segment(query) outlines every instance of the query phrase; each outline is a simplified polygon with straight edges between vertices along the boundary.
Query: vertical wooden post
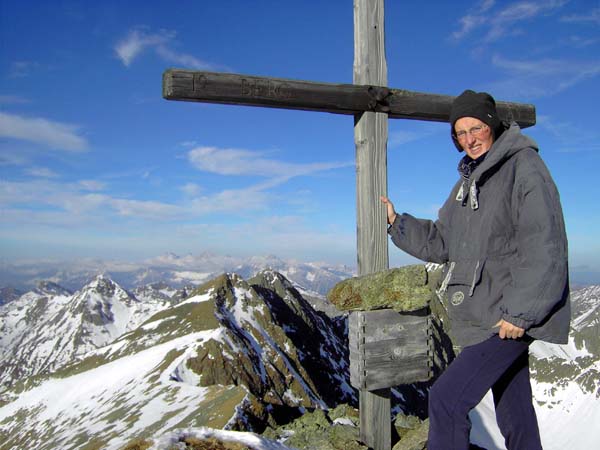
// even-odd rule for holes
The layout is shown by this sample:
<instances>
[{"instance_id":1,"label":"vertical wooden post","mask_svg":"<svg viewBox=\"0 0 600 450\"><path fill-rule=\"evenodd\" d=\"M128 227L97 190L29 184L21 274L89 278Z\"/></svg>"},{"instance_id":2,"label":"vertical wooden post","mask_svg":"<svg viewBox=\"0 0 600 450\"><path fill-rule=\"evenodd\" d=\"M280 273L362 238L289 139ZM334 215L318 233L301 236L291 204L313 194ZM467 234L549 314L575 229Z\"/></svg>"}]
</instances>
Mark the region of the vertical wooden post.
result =
<instances>
[{"instance_id":1,"label":"vertical wooden post","mask_svg":"<svg viewBox=\"0 0 600 450\"><path fill-rule=\"evenodd\" d=\"M379 199L380 195L387 195L387 160L388 116L384 113L365 112L355 116L355 131L357 186L357 252L358 274L363 275L387 269L389 266L386 227L386 211ZM353 80L355 84L387 86L387 65L385 57L384 28L384 0L354 0L354 73ZM374 391L360 390L360 435L363 442L375 450L391 450L391 415L390 388Z\"/></svg>"}]
</instances>

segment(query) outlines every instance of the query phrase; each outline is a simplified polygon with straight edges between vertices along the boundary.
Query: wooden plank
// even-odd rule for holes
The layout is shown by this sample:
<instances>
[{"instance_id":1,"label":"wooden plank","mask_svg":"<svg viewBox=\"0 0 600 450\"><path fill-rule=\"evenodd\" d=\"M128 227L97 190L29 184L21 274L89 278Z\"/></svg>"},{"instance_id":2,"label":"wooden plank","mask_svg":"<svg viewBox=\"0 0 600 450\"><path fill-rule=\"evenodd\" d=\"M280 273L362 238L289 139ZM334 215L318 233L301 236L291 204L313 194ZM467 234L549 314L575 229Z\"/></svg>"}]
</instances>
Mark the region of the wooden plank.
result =
<instances>
[{"instance_id":1,"label":"wooden plank","mask_svg":"<svg viewBox=\"0 0 600 450\"><path fill-rule=\"evenodd\" d=\"M428 353L422 354L414 354L409 357L398 360L387 360L383 359L376 365L373 361L369 362L365 362L364 366L358 365L351 368L351 385L356 388L369 391L388 388L405 384L409 384L421 381L426 381L430 379L431 369L429 363L430 357ZM362 366L362 370L358 369Z\"/></svg>"},{"instance_id":2,"label":"wooden plank","mask_svg":"<svg viewBox=\"0 0 600 450\"><path fill-rule=\"evenodd\" d=\"M390 407L391 401L391 389L384 389L380 390L372 391L359 390L360 414L360 434L361 440L374 450L391 450L391 411Z\"/></svg>"},{"instance_id":3,"label":"wooden plank","mask_svg":"<svg viewBox=\"0 0 600 450\"><path fill-rule=\"evenodd\" d=\"M398 312L390 309L367 311L358 311L354 312L350 315L349 328L349 335L359 332L364 334L364 339L368 342L390 339L397 337L402 337L409 333L415 336L421 329L425 339L428 334L428 315L416 315Z\"/></svg>"},{"instance_id":4,"label":"wooden plank","mask_svg":"<svg viewBox=\"0 0 600 450\"><path fill-rule=\"evenodd\" d=\"M163 98L170 100L190 101L315 111L339 114L356 115L366 111L386 113L391 118L448 122L451 106L454 96L424 93L384 87L388 83L360 81L355 84L338 84L259 76L178 69L168 69L163 74ZM535 125L536 121L535 105L498 101L497 108L500 119L509 121L514 120L523 128Z\"/></svg>"},{"instance_id":5,"label":"wooden plank","mask_svg":"<svg viewBox=\"0 0 600 450\"><path fill-rule=\"evenodd\" d=\"M165 99L242 105L329 112L343 114L355 114L374 101L367 88L350 84L316 83L307 81L237 74L169 69L163 73L163 95Z\"/></svg>"},{"instance_id":6,"label":"wooden plank","mask_svg":"<svg viewBox=\"0 0 600 450\"><path fill-rule=\"evenodd\" d=\"M389 265L386 226L387 221L385 207L379 200L380 195L387 195L387 157L388 117L386 113L368 111L355 115L356 178L357 208L357 259L359 276L387 269ZM384 0L354 0L354 61L353 84L387 86L387 65L385 57L384 24ZM391 450L391 393L389 388L377 391L359 390L360 437L363 442L375 450Z\"/></svg>"},{"instance_id":7,"label":"wooden plank","mask_svg":"<svg viewBox=\"0 0 600 450\"><path fill-rule=\"evenodd\" d=\"M456 97L452 96L436 94L430 94L397 89L392 89L391 94L386 100L389 106L389 114L390 118L411 119L444 122L448 122L452 103ZM500 119L510 122L515 121L523 128L536 125L536 111L534 105L502 101L497 101L497 111Z\"/></svg>"},{"instance_id":8,"label":"wooden plank","mask_svg":"<svg viewBox=\"0 0 600 450\"><path fill-rule=\"evenodd\" d=\"M368 360L371 349L376 347L378 344L386 342L394 342L399 346L420 346L425 349L429 347L429 333L427 320L417 323L413 329L407 329L403 331L388 333L380 333L376 339L373 335L370 336L364 333L349 333L349 348L353 351L362 351Z\"/></svg>"}]
</instances>

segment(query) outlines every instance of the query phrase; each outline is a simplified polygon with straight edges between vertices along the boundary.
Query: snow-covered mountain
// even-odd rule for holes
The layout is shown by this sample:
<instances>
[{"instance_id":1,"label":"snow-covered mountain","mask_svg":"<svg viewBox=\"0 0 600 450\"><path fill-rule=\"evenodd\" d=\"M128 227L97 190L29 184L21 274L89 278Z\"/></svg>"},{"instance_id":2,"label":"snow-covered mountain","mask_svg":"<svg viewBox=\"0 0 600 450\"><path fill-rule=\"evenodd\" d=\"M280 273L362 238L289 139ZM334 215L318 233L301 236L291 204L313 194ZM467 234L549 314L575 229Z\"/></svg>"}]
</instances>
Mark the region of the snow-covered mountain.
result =
<instances>
[{"instance_id":1,"label":"snow-covered mountain","mask_svg":"<svg viewBox=\"0 0 600 450\"><path fill-rule=\"evenodd\" d=\"M184 426L200 426L261 431L268 424L299 415L307 408L322 408L342 402L356 401L354 390L349 385L348 357L343 324L315 311L286 278L274 271L264 271L246 281L235 274L224 274L199 287L184 300L149 314L134 314L142 308L138 301L109 279L102 277L70 296L28 298L29 303L43 303L49 318L45 323L52 324L58 315L68 316L71 326L52 329L42 327L36 336L39 342L48 342L63 334L61 342L78 343L69 348L74 356L87 352L70 364L57 368L53 375L40 376L26 386L18 383L5 393L0 411L0 436L6 440L3 448L76 449L83 443L94 442L97 448L117 449L138 435L146 436ZM13 366L21 366L25 361L11 359ZM6 330L20 321L13 317ZM22 303L9 310L15 315ZM6 369L7 374L15 374L15 370ZM46 350L56 347L45 343Z\"/></svg>"},{"instance_id":2,"label":"snow-covered mountain","mask_svg":"<svg viewBox=\"0 0 600 450\"><path fill-rule=\"evenodd\" d=\"M171 300L163 297L147 295L140 301L104 275L99 275L87 285L74 294L53 282L41 282L36 289L25 294L0 309L0 383L6 387L17 381L35 375L53 372L92 350L99 348L115 340L127 331L135 328L150 315L165 308L171 304Z\"/></svg>"},{"instance_id":3,"label":"snow-covered mountain","mask_svg":"<svg viewBox=\"0 0 600 450\"><path fill-rule=\"evenodd\" d=\"M4 287L0 288L0 306L4 304L8 303L19 298L24 293L19 290L15 288L11 287Z\"/></svg>"},{"instance_id":4,"label":"snow-covered mountain","mask_svg":"<svg viewBox=\"0 0 600 450\"><path fill-rule=\"evenodd\" d=\"M0 346L5 384L11 387L0 396L0 449L76 449L87 445L95 448L120 449L135 438L176 435L175 429L201 430L196 435L211 434L206 428L262 432L266 425L275 426L308 410L332 407L340 403L356 403L356 391L349 386L346 320L344 316L332 318L315 310L295 284L277 271L267 270L246 279L235 273L222 274L194 289L178 291L163 283L148 285L129 292L106 276L99 276L74 294L49 282L0 308ZM600 440L600 349L600 286L573 291L573 328L568 346L535 343L531 350L532 387L545 450L596 448ZM493 407L488 397L473 414L472 441L489 450L505 449L495 426ZM426 404L426 385L393 389L396 411L421 414ZM285 446L273 443L273 449Z\"/></svg>"},{"instance_id":5,"label":"snow-covered mountain","mask_svg":"<svg viewBox=\"0 0 600 450\"><path fill-rule=\"evenodd\" d=\"M84 260L68 262L37 261L16 263L0 262L0 286L13 286L22 290L31 289L41 280L48 280L72 290L76 290L88 283L99 274L105 274L126 289L132 290L139 286L157 283L166 283L175 288L193 285L197 286L223 273L234 272L245 278L250 277L265 269L276 270L305 291L323 295L338 282L353 275L353 269L343 265L334 265L317 262L302 262L294 260L283 260L274 256L262 256L246 258L218 255L210 253L179 256L171 252L136 264L118 261Z\"/></svg>"}]
</instances>

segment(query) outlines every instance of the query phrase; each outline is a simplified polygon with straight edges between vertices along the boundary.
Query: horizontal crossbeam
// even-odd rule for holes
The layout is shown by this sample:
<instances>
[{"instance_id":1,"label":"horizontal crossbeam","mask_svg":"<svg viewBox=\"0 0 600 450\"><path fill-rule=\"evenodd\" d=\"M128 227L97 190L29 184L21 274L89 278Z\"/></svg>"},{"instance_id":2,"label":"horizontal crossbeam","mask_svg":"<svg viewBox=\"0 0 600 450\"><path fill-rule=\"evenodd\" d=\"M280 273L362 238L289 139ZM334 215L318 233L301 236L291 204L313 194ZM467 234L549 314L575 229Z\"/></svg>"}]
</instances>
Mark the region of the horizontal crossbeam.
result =
<instances>
[{"instance_id":1,"label":"horizontal crossbeam","mask_svg":"<svg viewBox=\"0 0 600 450\"><path fill-rule=\"evenodd\" d=\"M324 83L286 79L235 74L175 69L169 69L163 73L163 98L170 100L190 101L303 110L355 115L367 111L387 113L390 118L394 118L448 122L453 96L423 93L391 88L365 85ZM498 101L497 108L500 119L508 121L515 121L523 128L535 125L536 121L535 105Z\"/></svg>"}]
</instances>

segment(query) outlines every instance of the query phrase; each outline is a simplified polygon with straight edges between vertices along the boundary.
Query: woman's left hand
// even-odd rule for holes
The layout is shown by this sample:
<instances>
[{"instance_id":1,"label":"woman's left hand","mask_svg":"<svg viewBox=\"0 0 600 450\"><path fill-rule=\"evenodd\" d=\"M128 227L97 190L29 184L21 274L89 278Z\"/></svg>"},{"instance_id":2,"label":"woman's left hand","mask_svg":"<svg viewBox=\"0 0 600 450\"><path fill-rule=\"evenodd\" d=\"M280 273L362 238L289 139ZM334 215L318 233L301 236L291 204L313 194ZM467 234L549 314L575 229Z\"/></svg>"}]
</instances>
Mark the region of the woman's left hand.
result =
<instances>
[{"instance_id":1,"label":"woman's left hand","mask_svg":"<svg viewBox=\"0 0 600 450\"><path fill-rule=\"evenodd\" d=\"M516 339L520 338L524 335L525 331L524 329L516 326L502 319L493 328L500 327L499 333L499 337L502 339L508 338L509 339Z\"/></svg>"}]
</instances>

